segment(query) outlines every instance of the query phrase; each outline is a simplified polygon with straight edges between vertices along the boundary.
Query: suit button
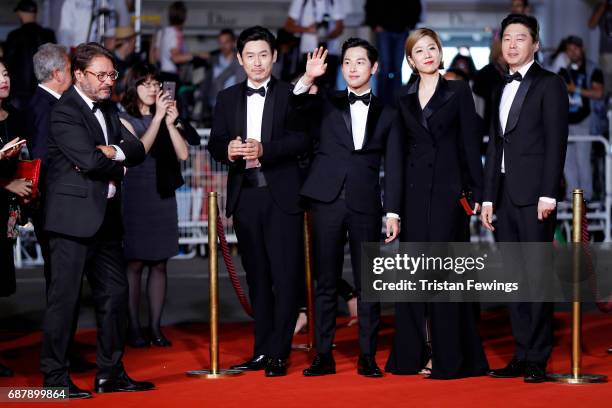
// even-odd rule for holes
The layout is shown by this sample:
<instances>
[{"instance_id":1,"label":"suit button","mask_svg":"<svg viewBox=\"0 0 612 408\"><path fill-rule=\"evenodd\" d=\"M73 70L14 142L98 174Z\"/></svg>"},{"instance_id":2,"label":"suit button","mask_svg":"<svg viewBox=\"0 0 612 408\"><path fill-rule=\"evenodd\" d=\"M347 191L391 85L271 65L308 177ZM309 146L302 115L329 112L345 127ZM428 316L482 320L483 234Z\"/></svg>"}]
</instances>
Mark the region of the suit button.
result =
<instances>
[{"instance_id":1,"label":"suit button","mask_svg":"<svg viewBox=\"0 0 612 408\"><path fill-rule=\"evenodd\" d=\"M431 168L432 167L432 163L428 163L428 167Z\"/></svg>"},{"instance_id":2,"label":"suit button","mask_svg":"<svg viewBox=\"0 0 612 408\"><path fill-rule=\"evenodd\" d=\"M414 184L412 183L410 183L409 187L412 188L414 187Z\"/></svg>"},{"instance_id":3,"label":"suit button","mask_svg":"<svg viewBox=\"0 0 612 408\"><path fill-rule=\"evenodd\" d=\"M410 167L414 167L414 163L410 163Z\"/></svg>"}]
</instances>

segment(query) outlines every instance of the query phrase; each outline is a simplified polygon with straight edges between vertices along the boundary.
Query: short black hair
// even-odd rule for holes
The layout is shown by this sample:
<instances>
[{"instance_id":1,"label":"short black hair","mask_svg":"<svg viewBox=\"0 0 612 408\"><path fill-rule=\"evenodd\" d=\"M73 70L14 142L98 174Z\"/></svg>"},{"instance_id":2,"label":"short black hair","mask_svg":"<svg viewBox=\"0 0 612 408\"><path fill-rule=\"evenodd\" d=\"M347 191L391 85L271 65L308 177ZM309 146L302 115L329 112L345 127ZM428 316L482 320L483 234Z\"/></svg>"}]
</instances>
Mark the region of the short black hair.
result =
<instances>
[{"instance_id":1,"label":"short black hair","mask_svg":"<svg viewBox=\"0 0 612 408\"><path fill-rule=\"evenodd\" d=\"M236 37L234 32L232 29L228 28L225 28L219 31L218 37L219 37L223 35L229 35L234 41Z\"/></svg>"},{"instance_id":2,"label":"short black hair","mask_svg":"<svg viewBox=\"0 0 612 408\"><path fill-rule=\"evenodd\" d=\"M238 53L241 55L247 42L262 40L268 43L270 47L272 52L276 49L276 39L274 35L267 29L261 26L254 26L246 29L241 32L239 36L237 41L237 45Z\"/></svg>"},{"instance_id":3,"label":"short black hair","mask_svg":"<svg viewBox=\"0 0 612 408\"><path fill-rule=\"evenodd\" d=\"M583 46L583 41L580 37L573 35L569 35L565 40L566 44L572 44L580 48L584 47Z\"/></svg>"},{"instance_id":4,"label":"short black hair","mask_svg":"<svg viewBox=\"0 0 612 408\"><path fill-rule=\"evenodd\" d=\"M95 42L91 42L78 45L71 59L71 69L74 79L74 72L78 70L84 72L95 57L103 57L107 58L115 65L114 55L106 48Z\"/></svg>"},{"instance_id":5,"label":"short black hair","mask_svg":"<svg viewBox=\"0 0 612 408\"><path fill-rule=\"evenodd\" d=\"M348 39L344 42L342 46L341 57L341 61L343 61L345 54L348 49L353 48L360 47L366 50L369 61L373 66L378 60L378 52L376 48L370 43L366 40L359 38L352 37Z\"/></svg>"},{"instance_id":6,"label":"short black hair","mask_svg":"<svg viewBox=\"0 0 612 408\"><path fill-rule=\"evenodd\" d=\"M502 40L506 27L512 24L520 24L525 26L529 31L531 35L534 42L539 42L539 26L538 22L536 18L532 16L520 14L510 14L502 21L501 25L500 38Z\"/></svg>"},{"instance_id":7,"label":"short black hair","mask_svg":"<svg viewBox=\"0 0 612 408\"><path fill-rule=\"evenodd\" d=\"M187 16L187 9L185 3L182 1L176 1L169 5L168 12L168 17L170 25L174 26L178 26L183 25L186 20Z\"/></svg>"}]
</instances>

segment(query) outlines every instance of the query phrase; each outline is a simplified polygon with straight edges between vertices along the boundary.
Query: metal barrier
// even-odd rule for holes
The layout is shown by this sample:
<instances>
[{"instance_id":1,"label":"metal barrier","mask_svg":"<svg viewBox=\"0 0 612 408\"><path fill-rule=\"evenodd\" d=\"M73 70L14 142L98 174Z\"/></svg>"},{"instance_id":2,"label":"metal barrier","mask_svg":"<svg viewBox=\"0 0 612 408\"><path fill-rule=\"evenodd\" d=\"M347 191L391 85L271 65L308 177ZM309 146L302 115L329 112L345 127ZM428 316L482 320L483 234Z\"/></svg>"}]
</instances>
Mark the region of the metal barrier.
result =
<instances>
[{"instance_id":1,"label":"metal barrier","mask_svg":"<svg viewBox=\"0 0 612 408\"><path fill-rule=\"evenodd\" d=\"M600 200L588 202L586 207L589 232L600 231L604 233L604 242L608 242L612 241L611 230L612 192L612 153L610 143L605 137L596 135L586 135L582 136L577 135L568 137L568 142L585 143L600 143L603 145L605 154L604 179L603 191ZM563 201L558 204L557 218L561 223L565 231L568 238L571 237L571 225L572 215L571 202Z\"/></svg>"},{"instance_id":2,"label":"metal barrier","mask_svg":"<svg viewBox=\"0 0 612 408\"><path fill-rule=\"evenodd\" d=\"M208 193L212 191L219 192L220 212L222 216L225 212L225 202L227 187L227 178L228 170L227 166L218 163L211 158L206 148L211 129L197 129L201 139L201 145L189 147L189 159L181 163L181 169L186 184L176 191L179 232L179 244L181 248L180 258L189 258L195 256L199 246L202 254L208 241L208 223L206 207L206 198ZM224 225L227 241L232 244L237 242L231 219L225 219Z\"/></svg>"}]
</instances>

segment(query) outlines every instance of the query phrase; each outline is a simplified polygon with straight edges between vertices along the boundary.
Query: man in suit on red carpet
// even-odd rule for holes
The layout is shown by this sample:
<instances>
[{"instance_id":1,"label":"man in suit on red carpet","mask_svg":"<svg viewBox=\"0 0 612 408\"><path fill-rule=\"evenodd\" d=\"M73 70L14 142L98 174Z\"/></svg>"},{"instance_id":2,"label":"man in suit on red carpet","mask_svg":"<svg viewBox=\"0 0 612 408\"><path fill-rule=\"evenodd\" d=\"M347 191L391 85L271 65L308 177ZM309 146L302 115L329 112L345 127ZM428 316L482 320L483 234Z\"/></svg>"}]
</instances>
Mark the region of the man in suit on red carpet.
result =
<instances>
[{"instance_id":1,"label":"man in suit on red carpet","mask_svg":"<svg viewBox=\"0 0 612 408\"><path fill-rule=\"evenodd\" d=\"M70 399L90 398L92 393L76 386L69 377L67 352L72 341L74 315L77 311L84 273L92 289L98 326L97 345L97 371L93 388L99 393L149 390L154 388L153 383L136 381L128 377L122 362L125 343L128 291L122 248L121 181L127 168L143 162L146 154L144 144L121 125L116 108L110 101L112 87L118 76L111 53L96 43L80 44L73 55L71 69L75 84L64 93L51 112L50 135L48 141L48 167L46 184L45 229L49 234L51 269L48 299L43 328L43 343L40 363L44 378L44 387L67 387Z\"/></svg>"},{"instance_id":2,"label":"man in suit on red carpet","mask_svg":"<svg viewBox=\"0 0 612 408\"><path fill-rule=\"evenodd\" d=\"M308 57L306 73L295 86L293 101L314 126L314 158L300 194L309 199L313 231L313 254L317 280L315 295L316 355L310 367L303 371L304 376L317 376L335 374L335 363L332 353L332 345L335 333L338 290L337 284L342 272L345 242L348 235L354 281L358 297L359 336L360 354L358 361L358 374L368 377L383 377L375 359L380 315L380 303L361 301L361 271L362 243L380 241L383 207L387 214L386 229L388 243L399 235L399 213L401 202L402 143L400 132L392 131L395 115L394 109L383 107L382 101L371 93L371 77L377 73L378 52L369 42L358 38L350 38L342 46L341 62L343 76L348 85L347 89L312 95L308 93L316 78L322 77L327 68L325 60L327 52L320 48ZM385 185L384 206L381 200L380 171L384 155Z\"/></svg>"},{"instance_id":3,"label":"man in suit on red carpet","mask_svg":"<svg viewBox=\"0 0 612 408\"><path fill-rule=\"evenodd\" d=\"M242 261L246 274L255 323L255 340L253 356L247 361L231 368L246 370L265 370L265 376L285 376L298 309L298 291L303 269L302 210L299 197L300 179L298 156L306 152L309 144L306 134L295 127L298 122L289 106L290 85L271 76L273 64L276 60L275 38L267 29L258 26L245 29L237 40L238 60L246 72L247 80L224 90L218 94L208 149L215 160L229 165L226 212L228 217L233 216Z\"/></svg>"},{"instance_id":4,"label":"man in suit on red carpet","mask_svg":"<svg viewBox=\"0 0 612 408\"><path fill-rule=\"evenodd\" d=\"M509 67L505 85L496 94L485 166L485 179L481 220L486 228L497 231L497 237L500 242L552 242L556 218L556 199L559 193L565 158L568 135L568 115L569 105L565 83L559 76L540 67L533 57L539 48L539 29L537 20L530 16L512 14L503 19L501 35L503 56ZM516 346L514 356L507 366L490 372L490 376L498 378L524 377L525 382L541 382L546 380L546 364L553 348L553 304L542 302L523 302L508 304ZM496 226L491 225L494 211L497 215Z\"/></svg>"}]
</instances>

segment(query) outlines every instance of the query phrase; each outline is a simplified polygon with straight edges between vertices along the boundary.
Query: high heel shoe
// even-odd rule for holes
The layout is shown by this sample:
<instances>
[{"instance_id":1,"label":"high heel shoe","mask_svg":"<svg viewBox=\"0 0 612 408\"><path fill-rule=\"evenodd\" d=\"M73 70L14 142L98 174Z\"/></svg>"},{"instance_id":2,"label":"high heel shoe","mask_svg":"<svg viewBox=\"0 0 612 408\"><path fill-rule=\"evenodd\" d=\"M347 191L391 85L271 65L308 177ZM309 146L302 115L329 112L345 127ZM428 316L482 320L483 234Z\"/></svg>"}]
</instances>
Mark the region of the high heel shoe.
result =
<instances>
[{"instance_id":1,"label":"high heel shoe","mask_svg":"<svg viewBox=\"0 0 612 408\"><path fill-rule=\"evenodd\" d=\"M172 342L165 337L160 331L158 335L157 335L152 332L150 337L151 339L151 344L157 347L170 347L172 346Z\"/></svg>"}]
</instances>

